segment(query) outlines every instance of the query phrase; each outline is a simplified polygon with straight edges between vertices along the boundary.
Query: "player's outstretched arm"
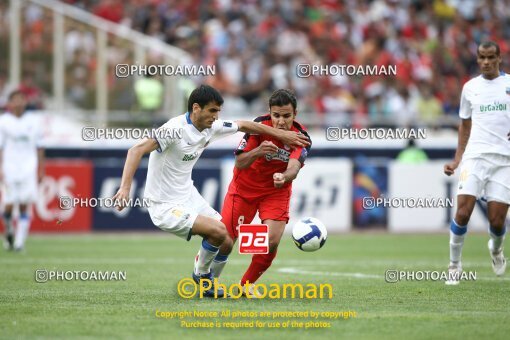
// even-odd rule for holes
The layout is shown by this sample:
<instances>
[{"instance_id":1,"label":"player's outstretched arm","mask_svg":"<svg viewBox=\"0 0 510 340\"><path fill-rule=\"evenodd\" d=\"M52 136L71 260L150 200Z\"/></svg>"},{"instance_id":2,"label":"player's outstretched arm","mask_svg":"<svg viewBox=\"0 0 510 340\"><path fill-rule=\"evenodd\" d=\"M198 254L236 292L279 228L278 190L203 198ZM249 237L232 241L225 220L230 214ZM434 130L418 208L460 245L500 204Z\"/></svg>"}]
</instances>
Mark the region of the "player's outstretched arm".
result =
<instances>
[{"instance_id":1,"label":"player's outstretched arm","mask_svg":"<svg viewBox=\"0 0 510 340\"><path fill-rule=\"evenodd\" d=\"M119 202L117 206L117 210L120 211L125 207L124 204L129 200L129 196L133 178L135 173L144 154L149 153L157 149L159 146L155 139L144 139L129 149L127 155L126 161L124 167L122 176L121 185L118 191L113 198L115 200Z\"/></svg>"},{"instance_id":2,"label":"player's outstretched arm","mask_svg":"<svg viewBox=\"0 0 510 340\"><path fill-rule=\"evenodd\" d=\"M454 160L444 166L444 173L449 176L454 174L455 170L458 166L461 160L468 142L470 135L472 123L471 119L463 119L459 127L458 144Z\"/></svg>"},{"instance_id":3,"label":"player's outstretched arm","mask_svg":"<svg viewBox=\"0 0 510 340\"><path fill-rule=\"evenodd\" d=\"M274 185L277 189L281 187L286 183L293 181L297 176L301 168L301 164L299 160L295 159L289 159L288 165L286 171L283 173L276 173L273 175Z\"/></svg>"},{"instance_id":4,"label":"player's outstretched arm","mask_svg":"<svg viewBox=\"0 0 510 340\"><path fill-rule=\"evenodd\" d=\"M240 131L247 133L256 134L264 134L269 135L278 139L286 145L293 147L305 147L311 145L308 139L305 135L292 131L288 131L280 129L273 128L268 126L250 121L236 121Z\"/></svg>"},{"instance_id":5,"label":"player's outstretched arm","mask_svg":"<svg viewBox=\"0 0 510 340\"><path fill-rule=\"evenodd\" d=\"M275 144L270 141L263 141L258 147L254 149L240 154L236 156L235 167L241 169L248 168L257 158L265 156L267 154L272 154L277 152L278 148Z\"/></svg>"},{"instance_id":6,"label":"player's outstretched arm","mask_svg":"<svg viewBox=\"0 0 510 340\"><path fill-rule=\"evenodd\" d=\"M45 174L45 152L44 148L39 148L37 149L38 161L38 182L41 182Z\"/></svg>"}]
</instances>

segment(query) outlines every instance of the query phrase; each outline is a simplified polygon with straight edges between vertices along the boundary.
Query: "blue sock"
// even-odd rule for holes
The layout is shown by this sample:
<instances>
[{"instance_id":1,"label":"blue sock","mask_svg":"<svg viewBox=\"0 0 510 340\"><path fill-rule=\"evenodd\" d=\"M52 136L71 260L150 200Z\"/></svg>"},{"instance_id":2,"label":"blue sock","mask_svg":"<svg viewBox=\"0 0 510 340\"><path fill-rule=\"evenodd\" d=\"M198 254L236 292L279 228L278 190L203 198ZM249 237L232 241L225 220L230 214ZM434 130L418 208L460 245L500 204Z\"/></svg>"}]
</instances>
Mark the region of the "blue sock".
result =
<instances>
[{"instance_id":1,"label":"blue sock","mask_svg":"<svg viewBox=\"0 0 510 340\"><path fill-rule=\"evenodd\" d=\"M219 278L228 260L228 255L223 255L218 253L214 259L211 266L211 270L215 278Z\"/></svg>"},{"instance_id":2,"label":"blue sock","mask_svg":"<svg viewBox=\"0 0 510 340\"><path fill-rule=\"evenodd\" d=\"M201 275L210 273L211 263L218 253L219 247L214 246L209 243L204 239L203 239L201 247L198 254L198 259L196 263L195 270L195 274L200 276Z\"/></svg>"}]
</instances>

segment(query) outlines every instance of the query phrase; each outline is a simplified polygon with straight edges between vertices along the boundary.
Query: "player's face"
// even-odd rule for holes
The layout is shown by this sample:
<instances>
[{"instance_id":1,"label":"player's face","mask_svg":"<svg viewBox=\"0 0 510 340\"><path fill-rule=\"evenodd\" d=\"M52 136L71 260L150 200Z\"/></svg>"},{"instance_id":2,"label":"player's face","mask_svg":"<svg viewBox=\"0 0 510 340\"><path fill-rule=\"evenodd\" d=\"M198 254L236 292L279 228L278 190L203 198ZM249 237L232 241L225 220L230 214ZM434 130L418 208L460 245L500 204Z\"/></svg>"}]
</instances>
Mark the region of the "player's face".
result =
<instances>
[{"instance_id":1,"label":"player's face","mask_svg":"<svg viewBox=\"0 0 510 340\"><path fill-rule=\"evenodd\" d=\"M26 104L26 99L24 95L22 94L16 94L10 99L9 103L9 107L11 111L16 112L22 112L25 110Z\"/></svg>"},{"instance_id":2,"label":"player's face","mask_svg":"<svg viewBox=\"0 0 510 340\"><path fill-rule=\"evenodd\" d=\"M296 113L293 108L291 104L288 104L284 106L270 106L270 112L272 123L272 127L285 130L290 130L292 126Z\"/></svg>"},{"instance_id":3,"label":"player's face","mask_svg":"<svg viewBox=\"0 0 510 340\"><path fill-rule=\"evenodd\" d=\"M216 103L208 103L202 109L197 103L193 103L193 116L197 118L196 122L197 128L202 129L211 128L215 120L217 120L221 107Z\"/></svg>"},{"instance_id":4,"label":"player's face","mask_svg":"<svg viewBox=\"0 0 510 340\"><path fill-rule=\"evenodd\" d=\"M479 66L484 77L490 79L496 78L499 74L499 66L502 60L501 56L497 56L496 47L492 46L488 48L479 47L477 54L477 62Z\"/></svg>"}]
</instances>

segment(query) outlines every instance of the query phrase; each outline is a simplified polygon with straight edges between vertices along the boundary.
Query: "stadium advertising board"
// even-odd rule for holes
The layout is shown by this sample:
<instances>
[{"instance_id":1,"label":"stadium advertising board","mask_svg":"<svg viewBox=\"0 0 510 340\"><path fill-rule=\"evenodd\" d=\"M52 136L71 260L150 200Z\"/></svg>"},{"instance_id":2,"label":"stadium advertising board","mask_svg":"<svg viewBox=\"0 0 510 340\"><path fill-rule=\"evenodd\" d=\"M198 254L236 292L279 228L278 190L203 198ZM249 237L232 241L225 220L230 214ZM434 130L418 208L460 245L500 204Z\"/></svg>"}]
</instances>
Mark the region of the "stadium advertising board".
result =
<instances>
[{"instance_id":1,"label":"stadium advertising board","mask_svg":"<svg viewBox=\"0 0 510 340\"><path fill-rule=\"evenodd\" d=\"M48 160L45 165L45 176L39 185L39 189L38 198L33 207L34 219L31 228L32 231L41 232L77 232L90 231L92 226L92 211L91 207L76 206L66 209L61 209L59 197L84 198L91 197L92 189L93 163L89 161L81 160Z\"/></svg>"},{"instance_id":2,"label":"stadium advertising board","mask_svg":"<svg viewBox=\"0 0 510 340\"><path fill-rule=\"evenodd\" d=\"M351 227L352 196L352 164L350 160L346 159L311 158L306 161L306 165L302 168L292 187L292 195L290 203L290 217L289 225L292 225L302 217L311 216L318 218L328 227L328 231L335 232L342 232L349 231ZM223 198L228 188L228 185L232 179L234 160L225 160L222 165ZM260 220L256 217L252 223L259 223Z\"/></svg>"},{"instance_id":3,"label":"stadium advertising board","mask_svg":"<svg viewBox=\"0 0 510 340\"><path fill-rule=\"evenodd\" d=\"M447 160L438 160L420 164L401 164L393 161L388 167L388 178L389 184L388 197L393 198L405 199L409 198L416 199L443 199L447 198L453 200L453 208L447 204L443 207L392 207L388 209L388 230L392 232L439 232L449 230L450 223L455 213L458 173L450 177L443 174L443 167ZM469 225L470 230L477 231L486 231L487 225L487 219L484 211L483 202L478 201L470 220Z\"/></svg>"},{"instance_id":4,"label":"stadium advertising board","mask_svg":"<svg viewBox=\"0 0 510 340\"><path fill-rule=\"evenodd\" d=\"M127 207L120 212L115 209L110 207L98 206L93 213L93 230L142 230L153 231L157 229L153 224L147 211L147 208L143 206L137 206ZM114 163L96 164L94 174L94 197L113 197L117 191L120 185L123 166L123 162L119 161ZM194 184L203 196L215 209L219 209L220 200L219 191L219 182L220 178L218 166L208 166L194 168L193 175ZM142 201L144 192L147 170L147 166L141 166L136 173L133 182L131 189L131 197Z\"/></svg>"}]
</instances>

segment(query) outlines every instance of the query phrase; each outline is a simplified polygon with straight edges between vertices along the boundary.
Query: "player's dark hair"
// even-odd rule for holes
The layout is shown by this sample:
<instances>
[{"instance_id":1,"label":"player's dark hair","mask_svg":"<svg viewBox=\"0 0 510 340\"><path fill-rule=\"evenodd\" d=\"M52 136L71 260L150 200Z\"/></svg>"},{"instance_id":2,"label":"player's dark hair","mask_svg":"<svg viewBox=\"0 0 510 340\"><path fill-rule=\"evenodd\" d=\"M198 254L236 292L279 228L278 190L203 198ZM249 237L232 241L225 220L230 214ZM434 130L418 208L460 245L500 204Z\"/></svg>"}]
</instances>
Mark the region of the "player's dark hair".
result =
<instances>
[{"instance_id":1,"label":"player's dark hair","mask_svg":"<svg viewBox=\"0 0 510 340\"><path fill-rule=\"evenodd\" d=\"M478 48L477 53L480 48L482 48L487 49L493 47L495 47L496 51L496 55L499 56L500 56L500 48L498 44L492 41L486 41L482 43L478 46Z\"/></svg>"},{"instance_id":2,"label":"player's dark hair","mask_svg":"<svg viewBox=\"0 0 510 340\"><path fill-rule=\"evenodd\" d=\"M25 96L25 95L22 91L18 90L15 90L11 92L8 97L8 100L11 101L15 96L20 95Z\"/></svg>"},{"instance_id":3,"label":"player's dark hair","mask_svg":"<svg viewBox=\"0 0 510 340\"><path fill-rule=\"evenodd\" d=\"M194 103L196 103L203 109L207 104L211 103L215 103L220 106L225 102L222 97L218 91L212 87L208 85L201 85L192 91L189 97L188 102L188 112L192 112L192 108Z\"/></svg>"},{"instance_id":4,"label":"player's dark hair","mask_svg":"<svg viewBox=\"0 0 510 340\"><path fill-rule=\"evenodd\" d=\"M273 106L284 106L290 104L291 104L294 110L295 111L297 107L297 101L296 97L293 92L287 89L279 89L275 91L274 91L270 97L269 100L269 109Z\"/></svg>"}]
</instances>

